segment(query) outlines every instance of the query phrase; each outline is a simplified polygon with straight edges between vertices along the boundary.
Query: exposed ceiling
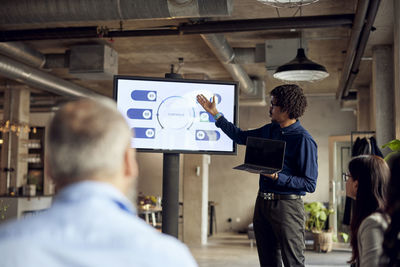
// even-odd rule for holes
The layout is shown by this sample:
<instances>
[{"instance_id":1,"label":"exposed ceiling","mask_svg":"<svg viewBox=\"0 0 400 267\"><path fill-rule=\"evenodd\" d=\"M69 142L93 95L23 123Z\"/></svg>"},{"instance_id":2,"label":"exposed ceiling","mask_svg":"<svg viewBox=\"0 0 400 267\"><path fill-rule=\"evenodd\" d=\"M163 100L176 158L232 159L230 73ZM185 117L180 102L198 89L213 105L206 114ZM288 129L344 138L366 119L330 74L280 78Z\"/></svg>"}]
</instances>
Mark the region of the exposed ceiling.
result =
<instances>
[{"instance_id":1,"label":"exposed ceiling","mask_svg":"<svg viewBox=\"0 0 400 267\"><path fill-rule=\"evenodd\" d=\"M129 37L83 38L70 39L60 34L51 39L34 41L34 37L23 42L43 54L62 54L77 44L104 43L115 49L118 54L118 74L139 76L162 77L169 72L171 63L178 67L179 57L184 59L178 72L189 78L208 78L214 80L230 80L234 79L199 34L184 34ZM179 18L168 17L148 19L104 20L97 18L87 18L87 21L74 21L74 15L56 21L49 16L48 21L42 19L43 14L37 14L37 22L23 22L24 12L35 18L35 8L52 1L40 0L27 0L2 1L2 18L0 22L0 29L4 37L12 30L23 30L36 29L39 35L39 29L44 29L93 26L107 28L111 31L155 30L176 29L183 25L199 25L203 23L212 31L217 26L207 26L207 21L221 21L299 17L300 13L302 17L351 14L354 19L359 3L370 1L354 0L321 0L316 3L302 7L301 11L296 8L283 8L277 9L254 0L227 0L218 2L231 2L232 12L230 16L215 16L204 18L197 16L196 18L177 12ZM330 74L327 79L317 82L300 84L307 94L337 94L352 31L350 26L338 26L319 28L305 28L301 30L303 45L307 48L306 53L310 59L325 66ZM360 64L359 71L350 89L369 86L371 79L372 45L393 44L393 0L381 1L373 26L377 29L371 32ZM270 40L286 38L299 38L301 29L285 28L287 29L260 30L233 32L223 32L231 48L253 48ZM110 97L113 90L112 80L87 80L71 75L67 68L55 68L47 69L42 67L41 71ZM282 82L273 78L265 67L268 62L248 63L240 64L250 77L257 77L264 81L267 92ZM140 5L146 2L154 5L171 1L177 3L194 2L201 3L207 0L158 0L138 1L130 1L136 4L138 14L147 11ZM108 7L97 6L108 1L79 1L93 5L92 9ZM293 57L297 52L276 49L276 53ZM0 73L0 84L6 84L11 80ZM23 35L17 34L14 41L22 40ZM19 17L13 15L14 9L19 12ZM77 1L59 1L67 4ZM4 20L4 13L11 14ZM42 92L36 88L35 92Z\"/></svg>"}]
</instances>

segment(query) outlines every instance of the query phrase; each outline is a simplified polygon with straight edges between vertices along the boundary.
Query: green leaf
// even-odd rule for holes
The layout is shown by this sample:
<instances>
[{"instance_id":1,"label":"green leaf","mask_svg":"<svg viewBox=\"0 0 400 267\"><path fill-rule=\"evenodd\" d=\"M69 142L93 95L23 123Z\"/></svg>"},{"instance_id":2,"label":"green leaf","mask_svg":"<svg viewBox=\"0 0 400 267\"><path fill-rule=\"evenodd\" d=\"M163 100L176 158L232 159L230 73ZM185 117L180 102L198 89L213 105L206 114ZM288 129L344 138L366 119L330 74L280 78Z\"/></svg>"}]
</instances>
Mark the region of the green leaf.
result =
<instances>
[{"instance_id":1,"label":"green leaf","mask_svg":"<svg viewBox=\"0 0 400 267\"><path fill-rule=\"evenodd\" d=\"M393 151L391 152L384 157L384 160L387 162L389 162L390 158L393 156L397 155L400 151Z\"/></svg>"},{"instance_id":2,"label":"green leaf","mask_svg":"<svg viewBox=\"0 0 400 267\"><path fill-rule=\"evenodd\" d=\"M383 145L382 148L384 148L388 147L393 151L400 151L400 140L396 139L394 140L393 140Z\"/></svg>"},{"instance_id":3,"label":"green leaf","mask_svg":"<svg viewBox=\"0 0 400 267\"><path fill-rule=\"evenodd\" d=\"M349 235L347 233L341 232L340 234L342 237L345 243L348 243L349 239Z\"/></svg>"}]
</instances>

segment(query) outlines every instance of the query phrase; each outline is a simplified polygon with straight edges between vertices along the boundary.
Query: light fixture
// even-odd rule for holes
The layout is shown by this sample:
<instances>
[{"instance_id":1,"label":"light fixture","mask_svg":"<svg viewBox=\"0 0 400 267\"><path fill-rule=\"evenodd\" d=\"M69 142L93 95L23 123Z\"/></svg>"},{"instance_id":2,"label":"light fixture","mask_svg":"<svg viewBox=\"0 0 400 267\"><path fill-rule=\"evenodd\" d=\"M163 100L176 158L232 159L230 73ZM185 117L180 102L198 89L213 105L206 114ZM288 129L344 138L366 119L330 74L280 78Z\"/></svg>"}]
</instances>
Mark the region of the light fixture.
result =
<instances>
[{"instance_id":1,"label":"light fixture","mask_svg":"<svg viewBox=\"0 0 400 267\"><path fill-rule=\"evenodd\" d=\"M320 0L256 0L264 4L272 6L276 8L283 8L288 7L286 8L298 7L308 5L316 2Z\"/></svg>"},{"instance_id":2,"label":"light fixture","mask_svg":"<svg viewBox=\"0 0 400 267\"><path fill-rule=\"evenodd\" d=\"M0 132L4 134L10 132L16 134L16 136L19 136L22 132L24 133L28 133L32 131L35 134L37 131L36 127L31 127L29 124L25 123L11 122L8 120L6 121L0 121Z\"/></svg>"},{"instance_id":3,"label":"light fixture","mask_svg":"<svg viewBox=\"0 0 400 267\"><path fill-rule=\"evenodd\" d=\"M289 62L279 67L273 75L274 78L279 79L285 81L291 81L289 82L298 81L298 82L305 81L316 81L321 80L329 76L329 74L325 67L310 60L306 56L303 48L299 48L297 51L297 54L295 58Z\"/></svg>"}]
</instances>

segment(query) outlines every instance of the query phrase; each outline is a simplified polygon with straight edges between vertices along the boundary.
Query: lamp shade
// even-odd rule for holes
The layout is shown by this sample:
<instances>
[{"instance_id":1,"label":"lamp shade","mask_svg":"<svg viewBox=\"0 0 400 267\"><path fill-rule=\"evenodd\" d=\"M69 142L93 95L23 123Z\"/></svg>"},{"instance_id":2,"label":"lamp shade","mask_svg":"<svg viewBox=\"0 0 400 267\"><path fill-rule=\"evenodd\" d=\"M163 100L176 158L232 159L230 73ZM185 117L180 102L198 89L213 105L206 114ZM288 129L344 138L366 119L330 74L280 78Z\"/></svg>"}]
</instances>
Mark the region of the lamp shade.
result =
<instances>
[{"instance_id":1,"label":"lamp shade","mask_svg":"<svg viewBox=\"0 0 400 267\"><path fill-rule=\"evenodd\" d=\"M272 6L278 8L285 7L289 8L302 6L311 4L316 2L320 0L256 0L264 4Z\"/></svg>"},{"instance_id":2,"label":"lamp shade","mask_svg":"<svg viewBox=\"0 0 400 267\"><path fill-rule=\"evenodd\" d=\"M318 64L308 59L305 55L304 49L302 48L297 49L297 54L295 58L289 62L279 67L273 75L273 77L285 81L316 81L321 80L329 76L329 74L324 66Z\"/></svg>"}]
</instances>

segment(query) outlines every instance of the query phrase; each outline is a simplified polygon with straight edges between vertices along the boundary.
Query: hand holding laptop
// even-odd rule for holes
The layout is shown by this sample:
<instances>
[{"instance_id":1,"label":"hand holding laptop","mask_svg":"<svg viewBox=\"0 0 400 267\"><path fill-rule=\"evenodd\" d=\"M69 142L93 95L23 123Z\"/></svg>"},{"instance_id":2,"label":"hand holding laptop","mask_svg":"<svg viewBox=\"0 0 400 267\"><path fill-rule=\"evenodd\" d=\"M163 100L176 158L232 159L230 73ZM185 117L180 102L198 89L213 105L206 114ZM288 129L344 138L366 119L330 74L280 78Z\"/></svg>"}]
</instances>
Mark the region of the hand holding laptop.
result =
<instances>
[{"instance_id":1,"label":"hand holding laptop","mask_svg":"<svg viewBox=\"0 0 400 267\"><path fill-rule=\"evenodd\" d=\"M276 180L278 177L278 172L271 174L260 173L259 171L254 170L250 169L246 169L246 171L252 173L256 174L260 174L269 178L273 180Z\"/></svg>"},{"instance_id":2,"label":"hand holding laptop","mask_svg":"<svg viewBox=\"0 0 400 267\"><path fill-rule=\"evenodd\" d=\"M278 172L277 172L273 174L265 174L261 173L261 175L265 176L273 180L277 180L278 178Z\"/></svg>"}]
</instances>

